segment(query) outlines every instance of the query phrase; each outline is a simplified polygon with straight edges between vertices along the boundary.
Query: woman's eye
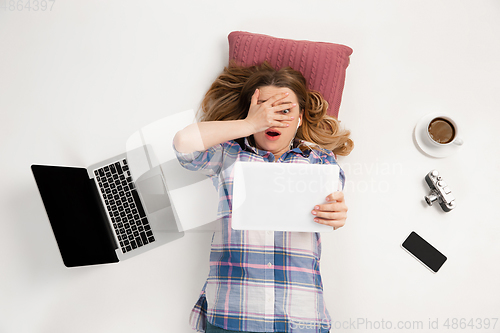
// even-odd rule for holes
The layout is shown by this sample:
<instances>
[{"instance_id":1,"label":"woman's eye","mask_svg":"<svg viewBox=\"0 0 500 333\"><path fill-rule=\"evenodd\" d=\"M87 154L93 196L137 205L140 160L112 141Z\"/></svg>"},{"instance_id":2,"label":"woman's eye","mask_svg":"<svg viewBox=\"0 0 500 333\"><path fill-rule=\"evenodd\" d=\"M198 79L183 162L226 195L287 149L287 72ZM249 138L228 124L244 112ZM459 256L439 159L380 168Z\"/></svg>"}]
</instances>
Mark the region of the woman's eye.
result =
<instances>
[{"instance_id":1,"label":"woman's eye","mask_svg":"<svg viewBox=\"0 0 500 333\"><path fill-rule=\"evenodd\" d=\"M284 114L288 114L290 111L291 110L287 109L282 111Z\"/></svg>"}]
</instances>

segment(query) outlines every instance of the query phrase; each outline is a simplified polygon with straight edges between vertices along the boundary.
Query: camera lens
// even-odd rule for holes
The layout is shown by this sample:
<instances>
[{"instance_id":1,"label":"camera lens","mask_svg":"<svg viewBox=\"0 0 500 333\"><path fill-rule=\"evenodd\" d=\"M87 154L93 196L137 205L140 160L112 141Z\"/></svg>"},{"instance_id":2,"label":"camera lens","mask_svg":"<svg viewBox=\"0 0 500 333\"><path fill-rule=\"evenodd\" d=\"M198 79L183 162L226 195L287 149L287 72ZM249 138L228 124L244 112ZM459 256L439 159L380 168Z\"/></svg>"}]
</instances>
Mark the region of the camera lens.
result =
<instances>
[{"instance_id":1,"label":"camera lens","mask_svg":"<svg viewBox=\"0 0 500 333\"><path fill-rule=\"evenodd\" d=\"M425 200L429 206L432 206L433 203L438 200L439 197L434 192L432 193L427 196L425 196Z\"/></svg>"}]
</instances>

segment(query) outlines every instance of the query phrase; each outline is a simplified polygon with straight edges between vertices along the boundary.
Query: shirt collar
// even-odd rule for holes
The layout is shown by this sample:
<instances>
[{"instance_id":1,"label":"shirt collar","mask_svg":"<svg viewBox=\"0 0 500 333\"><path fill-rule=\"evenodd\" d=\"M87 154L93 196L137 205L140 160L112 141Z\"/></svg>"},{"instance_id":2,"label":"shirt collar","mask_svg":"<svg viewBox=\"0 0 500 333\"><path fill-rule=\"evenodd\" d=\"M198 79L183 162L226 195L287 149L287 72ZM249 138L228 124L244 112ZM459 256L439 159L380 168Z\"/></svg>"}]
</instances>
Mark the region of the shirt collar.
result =
<instances>
[{"instance_id":1,"label":"shirt collar","mask_svg":"<svg viewBox=\"0 0 500 333\"><path fill-rule=\"evenodd\" d=\"M308 157L311 151L310 143L306 142L307 141L296 139L295 137L293 144L293 149L292 149L287 152L294 152L303 155L304 157ZM247 137L244 138L245 149L250 151L258 155L263 156L269 153L269 152L262 150L259 149L251 145Z\"/></svg>"}]
</instances>

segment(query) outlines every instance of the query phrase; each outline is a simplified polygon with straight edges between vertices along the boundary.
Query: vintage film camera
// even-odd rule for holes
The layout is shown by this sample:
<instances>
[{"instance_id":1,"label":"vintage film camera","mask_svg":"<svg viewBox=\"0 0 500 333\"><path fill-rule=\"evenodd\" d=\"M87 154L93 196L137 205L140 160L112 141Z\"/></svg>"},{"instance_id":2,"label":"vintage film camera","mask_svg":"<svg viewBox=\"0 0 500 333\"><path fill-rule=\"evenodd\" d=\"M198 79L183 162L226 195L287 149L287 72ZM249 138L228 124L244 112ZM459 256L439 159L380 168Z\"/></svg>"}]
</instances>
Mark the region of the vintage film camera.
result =
<instances>
[{"instance_id":1,"label":"vintage film camera","mask_svg":"<svg viewBox=\"0 0 500 333\"><path fill-rule=\"evenodd\" d=\"M455 197L453 195L447 184L443 181L437 170L432 170L426 175L425 179L427 183L431 190L431 192L429 195L425 196L425 200L430 207L434 202L438 201L442 209L446 212L450 211L456 207Z\"/></svg>"}]
</instances>

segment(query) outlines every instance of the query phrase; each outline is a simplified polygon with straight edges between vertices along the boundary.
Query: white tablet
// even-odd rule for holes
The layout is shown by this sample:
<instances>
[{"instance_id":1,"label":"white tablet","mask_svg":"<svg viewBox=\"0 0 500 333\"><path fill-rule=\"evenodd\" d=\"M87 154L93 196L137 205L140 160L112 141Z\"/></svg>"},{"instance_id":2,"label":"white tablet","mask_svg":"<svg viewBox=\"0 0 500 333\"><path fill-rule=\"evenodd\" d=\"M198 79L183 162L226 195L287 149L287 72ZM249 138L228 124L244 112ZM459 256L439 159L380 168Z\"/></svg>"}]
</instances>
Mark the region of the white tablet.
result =
<instances>
[{"instance_id":1,"label":"white tablet","mask_svg":"<svg viewBox=\"0 0 500 333\"><path fill-rule=\"evenodd\" d=\"M261 230L311 232L329 232L334 228L313 221L314 217L311 213L315 205L326 203L325 197L338 190L339 170L338 165L323 164L275 163L248 162L236 162L234 166L234 176L232 210L232 228L238 230Z\"/></svg>"}]
</instances>

